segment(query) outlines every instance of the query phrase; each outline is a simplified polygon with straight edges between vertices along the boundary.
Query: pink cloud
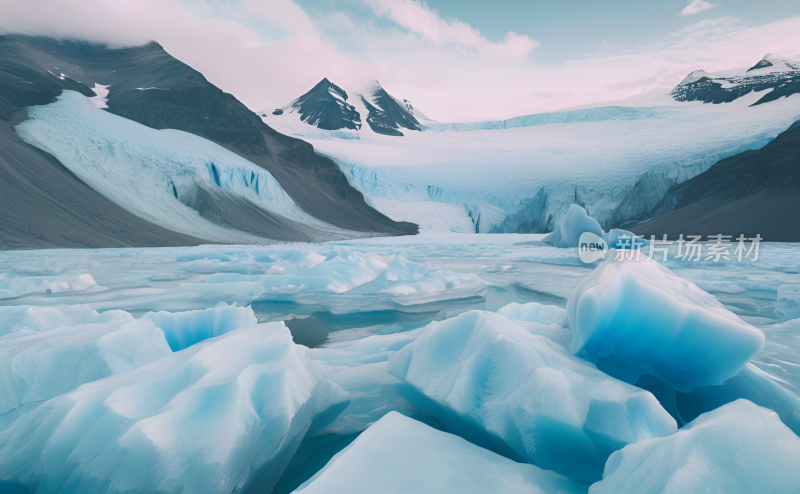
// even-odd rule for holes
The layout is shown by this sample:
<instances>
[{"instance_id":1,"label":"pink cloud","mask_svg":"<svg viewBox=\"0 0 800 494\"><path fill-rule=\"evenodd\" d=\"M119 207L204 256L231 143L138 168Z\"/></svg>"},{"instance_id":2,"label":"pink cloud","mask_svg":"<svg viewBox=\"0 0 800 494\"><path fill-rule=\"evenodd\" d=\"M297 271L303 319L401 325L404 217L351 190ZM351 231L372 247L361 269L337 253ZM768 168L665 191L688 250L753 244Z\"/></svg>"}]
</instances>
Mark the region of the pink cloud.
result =
<instances>
[{"instance_id":1,"label":"pink cloud","mask_svg":"<svg viewBox=\"0 0 800 494\"><path fill-rule=\"evenodd\" d=\"M767 52L798 54L799 17L760 26L744 28L729 18L702 21L652 44L619 55L587 58L553 66L538 66L527 60L532 39L509 33L501 43L489 42L467 23L444 19L421 3L406 0L395 4L401 6L383 13L397 28L381 29L339 11L322 18L311 16L291 0L248 1L230 6L234 14L223 19L210 17L178 0L3 0L0 4L0 30L65 37L75 37L121 45L140 44L153 39L162 44L168 52L203 73L211 81L255 110L279 107L302 94L325 76L346 88L361 87L364 81L378 80L395 96L408 99L432 118L442 121L468 121L505 118L628 97L659 87L672 87L695 68L711 71L751 66ZM283 40L264 41L242 21L249 16L279 27Z\"/></svg>"}]
</instances>

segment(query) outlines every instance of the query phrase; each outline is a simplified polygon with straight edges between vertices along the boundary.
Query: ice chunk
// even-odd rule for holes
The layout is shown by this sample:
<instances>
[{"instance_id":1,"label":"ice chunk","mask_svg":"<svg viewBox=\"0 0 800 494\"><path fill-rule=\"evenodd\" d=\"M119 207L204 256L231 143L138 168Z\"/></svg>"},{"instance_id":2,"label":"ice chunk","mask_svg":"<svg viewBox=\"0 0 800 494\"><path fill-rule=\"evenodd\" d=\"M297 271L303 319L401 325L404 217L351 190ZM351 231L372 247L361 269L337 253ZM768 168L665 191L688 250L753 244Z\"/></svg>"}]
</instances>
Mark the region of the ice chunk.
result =
<instances>
[{"instance_id":1,"label":"ice chunk","mask_svg":"<svg viewBox=\"0 0 800 494\"><path fill-rule=\"evenodd\" d=\"M671 436L644 441L626 447L609 458L602 481L590 487L590 494L670 494L704 492L716 492L730 494L749 494L759 492L774 494L796 493L800 482L800 439L789 431L780 421L775 413L744 400L739 400L701 416Z\"/></svg>"},{"instance_id":2,"label":"ice chunk","mask_svg":"<svg viewBox=\"0 0 800 494\"><path fill-rule=\"evenodd\" d=\"M147 313L143 318L149 319L158 327L162 329L172 351L178 351L204 340L224 334L233 330L256 325L258 321L250 307L222 306L208 309L173 313L164 311Z\"/></svg>"},{"instance_id":3,"label":"ice chunk","mask_svg":"<svg viewBox=\"0 0 800 494\"><path fill-rule=\"evenodd\" d=\"M443 295L448 299L464 298L483 295L489 285L473 274L456 273L435 268L429 263L417 263L397 255L392 255L388 261L386 270L373 281L354 293L388 295L393 301L402 305L416 305L441 300Z\"/></svg>"},{"instance_id":4,"label":"ice chunk","mask_svg":"<svg viewBox=\"0 0 800 494\"><path fill-rule=\"evenodd\" d=\"M322 363L305 359L306 348L293 344L291 334L282 323L269 323L233 331L200 343L139 368L84 385L73 392L56 397L16 419L0 436L0 479L24 483L38 493L75 492L99 494L137 491L150 493L269 492L307 431L319 427L346 404L346 394L330 380Z\"/></svg>"},{"instance_id":5,"label":"ice chunk","mask_svg":"<svg viewBox=\"0 0 800 494\"><path fill-rule=\"evenodd\" d=\"M387 265L379 259L353 251L347 248L323 253L309 252L293 249L276 254L277 262L269 270L275 270L260 278L260 283L267 291L264 298L285 298L300 293L342 293L372 281L387 269Z\"/></svg>"},{"instance_id":6,"label":"ice chunk","mask_svg":"<svg viewBox=\"0 0 800 494\"><path fill-rule=\"evenodd\" d=\"M25 331L7 334L0 339L0 414L32 402L44 401L75 389L82 384L142 366L171 354L163 333L148 320L137 320L124 311L111 311L94 317L91 323L43 331Z\"/></svg>"},{"instance_id":7,"label":"ice chunk","mask_svg":"<svg viewBox=\"0 0 800 494\"><path fill-rule=\"evenodd\" d=\"M800 319L794 319L784 323L771 325L760 328L766 335L766 344L763 350L753 359L752 363L784 384L785 387L796 394L800 394Z\"/></svg>"},{"instance_id":8,"label":"ice chunk","mask_svg":"<svg viewBox=\"0 0 800 494\"><path fill-rule=\"evenodd\" d=\"M541 240L541 242L561 248L574 248L578 246L578 241L581 235L586 232L590 232L602 238L604 233L599 223L593 218L589 216L584 208L576 204L572 204L563 219L559 222L554 231Z\"/></svg>"},{"instance_id":9,"label":"ice chunk","mask_svg":"<svg viewBox=\"0 0 800 494\"><path fill-rule=\"evenodd\" d=\"M392 412L370 427L346 448L329 461L325 467L295 491L301 494L367 494L482 493L578 494L586 492L586 488L552 473L527 464L520 464L469 443L461 438L432 428L414 420Z\"/></svg>"},{"instance_id":10,"label":"ice chunk","mask_svg":"<svg viewBox=\"0 0 800 494\"><path fill-rule=\"evenodd\" d=\"M552 305L544 305L534 302L523 304L513 302L499 309L496 313L506 316L531 333L547 337L565 348L569 347L571 340L571 333L566 327L566 312L563 308Z\"/></svg>"},{"instance_id":11,"label":"ice chunk","mask_svg":"<svg viewBox=\"0 0 800 494\"><path fill-rule=\"evenodd\" d=\"M536 322L544 325L557 324L564 326L566 325L566 312L563 308L553 305L545 305L534 302L523 304L513 302L499 309L497 313L505 316L512 320Z\"/></svg>"},{"instance_id":12,"label":"ice chunk","mask_svg":"<svg viewBox=\"0 0 800 494\"><path fill-rule=\"evenodd\" d=\"M476 444L490 448L508 457L529 462L584 483L599 480L607 457L614 451L628 444L652 437L659 437L676 431L676 422L650 393L613 379L545 337L532 334L502 315L480 311L470 311L454 318L430 325L415 341L390 358L388 368L389 373L407 382L418 392L408 396L409 401L422 410L433 415L454 432Z\"/></svg>"},{"instance_id":13,"label":"ice chunk","mask_svg":"<svg viewBox=\"0 0 800 494\"><path fill-rule=\"evenodd\" d=\"M25 331L47 331L63 327L80 325L89 323L100 317L99 313L83 305L42 307L22 305L0 307L0 336Z\"/></svg>"},{"instance_id":14,"label":"ice chunk","mask_svg":"<svg viewBox=\"0 0 800 494\"><path fill-rule=\"evenodd\" d=\"M14 298L33 293L49 294L63 292L78 292L87 290L97 285L91 274L82 274L75 276L25 276L15 277L5 280L0 280L0 299L5 299Z\"/></svg>"},{"instance_id":15,"label":"ice chunk","mask_svg":"<svg viewBox=\"0 0 800 494\"><path fill-rule=\"evenodd\" d=\"M702 414L739 399L746 399L760 406L773 410L784 424L800 436L800 397L785 388L779 380L763 371L750 362L737 375L725 381L721 386L707 386L696 388L690 393L676 393L675 403L677 413L682 420L687 422Z\"/></svg>"},{"instance_id":16,"label":"ice chunk","mask_svg":"<svg viewBox=\"0 0 800 494\"><path fill-rule=\"evenodd\" d=\"M343 435L361 432L390 411L396 411L411 417L420 412L397 392L398 388L408 385L390 374L386 370L388 358L399 350L415 340L422 333L423 328L410 331L385 335L379 334L352 341L329 343L322 347L308 350L308 358L318 359L326 363L332 380L350 394L351 400L347 408L324 430L319 433L331 433Z\"/></svg>"},{"instance_id":17,"label":"ice chunk","mask_svg":"<svg viewBox=\"0 0 800 494\"><path fill-rule=\"evenodd\" d=\"M718 301L692 283L680 278L666 268L644 256L637 260L619 260L611 256L594 270L573 292L567 304L569 326L573 334L571 349L575 354L592 359L606 359L618 367L628 367L634 373L645 373L658 377L677 390L687 392L699 386L718 385L737 374L764 345L764 334L723 307Z\"/></svg>"},{"instance_id":18,"label":"ice chunk","mask_svg":"<svg viewBox=\"0 0 800 494\"><path fill-rule=\"evenodd\" d=\"M638 237L633 233L625 230L617 229L612 229L603 235L603 237L610 249L618 249L629 250L637 248L640 249L650 244L649 242L643 239Z\"/></svg>"}]
</instances>

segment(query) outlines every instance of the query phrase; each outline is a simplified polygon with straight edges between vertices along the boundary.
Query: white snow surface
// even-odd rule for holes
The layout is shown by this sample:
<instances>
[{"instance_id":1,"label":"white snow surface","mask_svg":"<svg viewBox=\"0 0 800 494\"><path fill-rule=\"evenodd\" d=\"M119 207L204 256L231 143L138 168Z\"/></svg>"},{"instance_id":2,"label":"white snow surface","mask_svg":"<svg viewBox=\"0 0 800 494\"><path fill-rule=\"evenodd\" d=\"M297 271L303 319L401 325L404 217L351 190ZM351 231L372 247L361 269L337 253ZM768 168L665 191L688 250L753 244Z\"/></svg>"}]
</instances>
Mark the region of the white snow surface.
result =
<instances>
[{"instance_id":1,"label":"white snow surface","mask_svg":"<svg viewBox=\"0 0 800 494\"><path fill-rule=\"evenodd\" d=\"M259 237L210 222L178 199L188 200L196 194L198 187L229 192L281 216L327 231L338 229L312 217L300 209L268 171L201 137L178 130L156 130L101 110L89 99L73 91L64 91L53 104L28 108L30 118L15 127L16 132L28 143L51 154L92 188L131 213L168 229L207 240L253 242L264 241Z\"/></svg>"},{"instance_id":2,"label":"white snow surface","mask_svg":"<svg viewBox=\"0 0 800 494\"><path fill-rule=\"evenodd\" d=\"M628 444L673 433L677 427L675 421L650 393L607 376L588 363L575 357L548 338L532 334L502 315L483 311L471 311L431 325L412 343L406 346L389 359L388 372L410 384L419 394L408 397L412 404L433 415L452 431L479 445L556 472L583 483L589 483L600 479L605 460L612 452Z\"/></svg>"},{"instance_id":3,"label":"white snow surface","mask_svg":"<svg viewBox=\"0 0 800 494\"><path fill-rule=\"evenodd\" d=\"M643 255L637 260L611 256L594 270L573 292L567 305L569 326L573 334L571 349L573 353L595 359L599 357L614 358L636 371L658 377L677 390L687 392L701 386L718 385L737 374L764 346L764 334L724 307L716 299L687 280L682 279L655 261Z\"/></svg>"},{"instance_id":4,"label":"white snow surface","mask_svg":"<svg viewBox=\"0 0 800 494\"><path fill-rule=\"evenodd\" d=\"M83 385L75 391L57 397L19 417L0 433L0 479L22 482L42 494L71 491L97 494L136 491L154 493L199 492L269 492L317 414L346 403L348 395L330 381L323 364L305 359L306 348L293 344L290 333L282 323L268 323L227 333L155 361L142 367Z\"/></svg>"},{"instance_id":5,"label":"white snow surface","mask_svg":"<svg viewBox=\"0 0 800 494\"><path fill-rule=\"evenodd\" d=\"M744 400L738 400L703 415L670 436L648 440L628 446L612 455L606 464L603 480L591 486L590 494L678 494L700 492L716 492L730 494L749 494L759 492L774 494L794 494L800 484L800 440L780 421L775 413Z\"/></svg>"},{"instance_id":6,"label":"white snow surface","mask_svg":"<svg viewBox=\"0 0 800 494\"><path fill-rule=\"evenodd\" d=\"M547 494L575 494L587 492L585 487L531 465L518 463L476 446L457 436L442 432L392 411L369 428L344 450L340 452L320 471L294 492L301 494L446 494L490 494L494 493Z\"/></svg>"},{"instance_id":7,"label":"white snow surface","mask_svg":"<svg viewBox=\"0 0 800 494\"><path fill-rule=\"evenodd\" d=\"M353 186L362 191L373 206L393 219L405 219L422 225L424 230L463 231L464 212L472 219L474 232L548 231L565 215L570 204L579 203L607 229L610 223L648 213L671 186L701 173L721 159L743 151L761 147L791 125L800 116L800 95L751 107L764 93L752 93L727 104L705 105L700 102L676 102L666 90L662 94L574 110L525 116L503 121L454 124L431 124L422 132L404 132L403 138L373 134L365 124L360 132L325 131L303 123L294 113L268 117L263 120L280 132L309 141L317 151L338 163ZM422 207L426 201L457 206L448 212L437 208L437 219ZM398 203L410 203L406 210Z\"/></svg>"}]
</instances>

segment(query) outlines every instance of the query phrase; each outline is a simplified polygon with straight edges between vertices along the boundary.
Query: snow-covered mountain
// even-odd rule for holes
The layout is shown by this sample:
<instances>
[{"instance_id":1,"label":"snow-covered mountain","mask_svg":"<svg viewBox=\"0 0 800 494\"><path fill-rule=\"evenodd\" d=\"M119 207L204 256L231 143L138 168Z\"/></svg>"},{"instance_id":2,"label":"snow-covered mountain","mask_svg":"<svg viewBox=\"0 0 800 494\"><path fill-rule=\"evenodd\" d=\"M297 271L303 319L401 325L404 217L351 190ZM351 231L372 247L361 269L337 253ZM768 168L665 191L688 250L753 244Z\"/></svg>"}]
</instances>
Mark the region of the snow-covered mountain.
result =
<instances>
[{"instance_id":1,"label":"snow-covered mountain","mask_svg":"<svg viewBox=\"0 0 800 494\"><path fill-rule=\"evenodd\" d=\"M396 136L404 136L403 129L407 131L419 131L431 120L415 107L407 100L401 100L391 95L376 81L363 90L348 92L325 78L307 92L284 107L271 111L265 110L259 113L267 123L276 120L294 122L299 121L322 130L339 131L370 132L383 135Z\"/></svg>"},{"instance_id":2,"label":"snow-covered mountain","mask_svg":"<svg viewBox=\"0 0 800 494\"><path fill-rule=\"evenodd\" d=\"M264 120L282 132L307 140L320 153L333 159L344 171L352 185L364 193L369 203L393 219L416 222L424 230L537 233L551 231L573 203L581 205L607 229L629 224L652 211L670 188L703 172L721 159L764 146L800 118L800 96L788 92L794 81L794 62L769 56L752 71L726 71L728 78L741 72L735 95L717 104L705 104L698 91L697 98L675 96L704 84L724 90L733 82L711 82L709 77L688 78L673 90L665 89L621 101L601 103L577 109L522 116L504 120L462 123L426 122L420 132L406 132L402 140L360 130L325 130L302 122L298 117L278 119L268 115Z\"/></svg>"},{"instance_id":3,"label":"snow-covered mountain","mask_svg":"<svg viewBox=\"0 0 800 494\"><path fill-rule=\"evenodd\" d=\"M800 92L800 61L770 53L764 56L758 63L747 69L734 69L713 73L709 73L703 70L697 70L688 75L672 92L673 97L678 101L700 101L718 104L732 101L752 92L759 92L771 90L753 104L758 105Z\"/></svg>"},{"instance_id":4,"label":"snow-covered mountain","mask_svg":"<svg viewBox=\"0 0 800 494\"><path fill-rule=\"evenodd\" d=\"M198 72L169 55L155 42L139 47L116 49L89 43L10 35L0 37L0 162L0 197L4 198L0 223L0 248L91 247L185 245L213 242L307 241L368 235L413 233L414 225L396 223L368 206L334 162L315 153L309 144L276 132L240 102L211 84Z\"/></svg>"}]
</instances>

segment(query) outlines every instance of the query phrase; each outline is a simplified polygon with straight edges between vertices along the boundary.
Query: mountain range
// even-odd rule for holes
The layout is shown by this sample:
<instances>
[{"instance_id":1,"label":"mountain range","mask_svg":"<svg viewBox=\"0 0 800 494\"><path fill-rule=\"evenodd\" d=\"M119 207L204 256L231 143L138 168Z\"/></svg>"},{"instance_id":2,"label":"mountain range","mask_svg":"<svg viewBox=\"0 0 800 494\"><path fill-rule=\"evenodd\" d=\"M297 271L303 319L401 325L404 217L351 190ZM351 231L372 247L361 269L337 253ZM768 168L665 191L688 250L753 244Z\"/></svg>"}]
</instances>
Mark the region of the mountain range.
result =
<instances>
[{"instance_id":1,"label":"mountain range","mask_svg":"<svg viewBox=\"0 0 800 494\"><path fill-rule=\"evenodd\" d=\"M751 234L759 228L773 240L800 240L793 213L798 127L787 130L800 116L800 62L770 53L751 67L712 73L694 70L671 91L564 111L521 116L505 120L464 123L435 122L406 100L394 97L376 81L363 88L343 88L326 78L282 108L253 112L153 42L143 46L117 49L85 42L6 34L0 38L0 248L160 246L281 241L318 241L376 235L404 235L424 231L509 232L534 233L551 231L572 203L580 204L606 228L625 227L641 233Z\"/></svg>"},{"instance_id":2,"label":"mountain range","mask_svg":"<svg viewBox=\"0 0 800 494\"><path fill-rule=\"evenodd\" d=\"M583 206L607 228L633 228L684 205L690 196L676 202L675 190L697 176L693 184L711 184L703 181L716 163L744 153L757 167L768 154L757 152L800 118L800 62L770 53L751 67L718 72L694 71L671 90L658 91L621 101L600 103L576 109L521 116L505 120L463 123L437 122L422 117L416 108L403 114L419 121L419 127L403 126L403 120L393 119L393 128L404 131L404 139L389 138L360 126L367 98L357 93L350 94L326 78L311 90L273 114L262 113L262 119L284 133L310 141L321 153L333 159L373 206L394 219L415 222L424 230L537 233L551 231L573 202ZM772 239L800 239L800 232L788 227L781 235L770 229ZM718 220L686 234L717 234ZM693 185L692 197L701 197L706 186ZM402 100L390 96L394 109L403 110ZM754 214L756 224L767 225ZM672 226L662 233L674 234ZM741 179L734 174L729 183Z\"/></svg>"},{"instance_id":3,"label":"mountain range","mask_svg":"<svg viewBox=\"0 0 800 494\"><path fill-rule=\"evenodd\" d=\"M0 217L0 246L7 248L189 245L210 242L313 240L380 234L387 235L415 233L415 225L393 221L365 204L362 194L353 188L334 162L315 153L309 143L277 133L234 97L209 83L200 73L171 56L155 42L139 47L119 49L78 41L62 41L46 38L9 35L0 37L0 190L3 213ZM203 224L203 228L184 228L178 232L158 211L148 216L137 212L154 198L145 196L124 203L104 189L102 161L66 164L52 153L62 149L46 135L38 147L22 140L14 128L29 120L29 108L52 104L64 91L92 98L106 92L102 111L126 119L115 123L137 122L144 129L173 129L197 136L220 153L225 152L247 161L252 173L277 181L296 207L325 226L320 228L275 212L262 197L247 196L232 188L209 185L212 180L196 179L187 197L179 197L169 174L186 175L185 163L171 162L156 183L158 197L171 194L175 200L166 204ZM109 135L109 146L124 146L131 135ZM67 143L92 148L91 136L73 137ZM131 156L144 164L155 156ZM126 184L110 184L125 189Z\"/></svg>"}]
</instances>

